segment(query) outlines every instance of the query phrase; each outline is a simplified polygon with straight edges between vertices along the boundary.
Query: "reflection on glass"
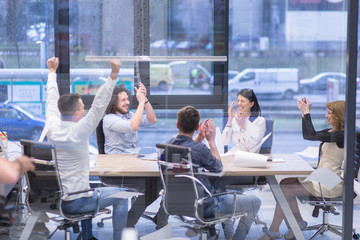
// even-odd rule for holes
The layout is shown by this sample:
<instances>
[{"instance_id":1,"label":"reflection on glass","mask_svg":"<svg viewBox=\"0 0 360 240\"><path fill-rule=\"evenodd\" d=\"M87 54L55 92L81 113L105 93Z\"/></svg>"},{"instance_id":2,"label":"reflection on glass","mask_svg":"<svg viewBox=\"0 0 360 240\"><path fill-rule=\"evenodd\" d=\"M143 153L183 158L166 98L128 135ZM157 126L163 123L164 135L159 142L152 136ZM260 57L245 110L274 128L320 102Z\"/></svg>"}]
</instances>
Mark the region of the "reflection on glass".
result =
<instances>
[{"instance_id":1,"label":"reflection on glass","mask_svg":"<svg viewBox=\"0 0 360 240\"><path fill-rule=\"evenodd\" d=\"M171 1L160 3L153 0L150 3L150 54L153 56L213 56L212 38L214 31L214 26L213 7L212 2L202 0L200 1L193 1L189 0L183 1ZM169 94L174 95L208 95L213 94L213 77L212 64L205 62L195 62L184 60L185 61L168 62L168 67L162 66L163 69L169 69L165 72L172 72L172 87L168 83L166 88L162 88L158 84L159 79L158 74L159 70L152 69L150 77L151 79L151 95ZM165 82L170 82L164 79L162 85L165 86Z\"/></svg>"},{"instance_id":2,"label":"reflection on glass","mask_svg":"<svg viewBox=\"0 0 360 240\"><path fill-rule=\"evenodd\" d=\"M23 0L15 1L10 1L0 0L0 7L2 11L0 18L0 30L0 130L6 132L10 140L29 139L38 139L45 123L45 119L35 117L43 114L45 103L45 99L43 93L43 88L47 73L45 67L46 59L54 54L54 19L53 15L54 9L54 5L53 1L27 1Z\"/></svg>"},{"instance_id":3,"label":"reflection on glass","mask_svg":"<svg viewBox=\"0 0 360 240\"><path fill-rule=\"evenodd\" d=\"M134 40L133 33L134 29L133 16L133 2L124 0L118 1L112 1L103 2L95 1L72 1L70 9L70 40L71 62L71 67L85 67L91 65L84 61L86 55L111 56L122 56L133 55L134 51ZM108 63L104 63L104 67L108 67Z\"/></svg>"}]
</instances>

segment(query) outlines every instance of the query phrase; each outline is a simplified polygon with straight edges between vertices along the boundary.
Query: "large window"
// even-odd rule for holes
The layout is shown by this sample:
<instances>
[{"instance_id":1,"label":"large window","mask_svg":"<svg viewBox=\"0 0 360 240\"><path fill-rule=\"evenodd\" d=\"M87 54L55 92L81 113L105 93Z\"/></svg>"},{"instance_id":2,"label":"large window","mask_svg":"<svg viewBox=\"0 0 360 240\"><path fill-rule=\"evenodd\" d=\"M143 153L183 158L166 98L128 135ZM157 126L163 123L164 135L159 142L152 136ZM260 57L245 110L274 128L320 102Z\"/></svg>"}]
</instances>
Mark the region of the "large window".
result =
<instances>
[{"instance_id":1,"label":"large window","mask_svg":"<svg viewBox=\"0 0 360 240\"><path fill-rule=\"evenodd\" d=\"M9 139L30 138L34 139L38 138L44 125L45 120L35 118L44 113L45 100L44 91L44 85L47 73L45 67L47 58L54 55L54 1L28 1L22 0L18 1L0 0L0 6L1 10L0 19L0 110L9 114L7 119L2 116L0 126L2 131L8 131Z\"/></svg>"},{"instance_id":2,"label":"large window","mask_svg":"<svg viewBox=\"0 0 360 240\"><path fill-rule=\"evenodd\" d=\"M231 0L229 9L229 72L239 73L228 80L229 104L236 100L237 94L241 88L252 88L258 96L263 117L274 119L274 138L273 153L292 153L303 150L308 146L317 146L320 142L312 142L303 140L301 132L301 114L297 107L297 98L305 96L313 103L311 111L316 130L328 127L324 116L326 112L325 103L333 100L345 99L345 66L347 1L235 1Z\"/></svg>"}]
</instances>

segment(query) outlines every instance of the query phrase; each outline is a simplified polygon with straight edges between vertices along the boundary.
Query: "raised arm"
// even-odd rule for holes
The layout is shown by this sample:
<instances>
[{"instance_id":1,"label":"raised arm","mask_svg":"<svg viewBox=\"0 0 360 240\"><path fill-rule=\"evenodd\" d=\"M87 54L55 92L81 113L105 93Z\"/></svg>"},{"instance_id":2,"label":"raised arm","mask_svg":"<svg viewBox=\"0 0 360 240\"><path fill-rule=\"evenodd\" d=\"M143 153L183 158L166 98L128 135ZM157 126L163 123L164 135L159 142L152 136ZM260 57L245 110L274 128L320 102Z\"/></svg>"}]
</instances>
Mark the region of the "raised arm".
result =
<instances>
[{"instance_id":1,"label":"raised arm","mask_svg":"<svg viewBox=\"0 0 360 240\"><path fill-rule=\"evenodd\" d=\"M85 135L90 135L92 131L96 128L103 115L106 108L111 98L113 90L116 84L117 80L117 76L119 72L122 63L118 60L111 60L110 63L111 68L111 72L105 84L102 85L98 90L95 97L91 107L85 117L78 122L76 126L76 130L80 136L82 135L87 136Z\"/></svg>"},{"instance_id":2,"label":"raised arm","mask_svg":"<svg viewBox=\"0 0 360 240\"><path fill-rule=\"evenodd\" d=\"M60 96L59 95L58 87L57 82L57 78L56 71L59 65L59 60L56 56L52 58L48 59L46 64L49 70L48 77L47 86L46 117L48 123L51 123L61 118L61 115L58 109L57 103Z\"/></svg>"},{"instance_id":3,"label":"raised arm","mask_svg":"<svg viewBox=\"0 0 360 240\"><path fill-rule=\"evenodd\" d=\"M146 90L145 86L141 83L140 82L139 88L135 87L137 102L138 100L138 106L133 116L130 121L131 122L131 126L134 131L137 131L142 121L142 119L144 112L145 102L147 101L146 94Z\"/></svg>"},{"instance_id":4,"label":"raised arm","mask_svg":"<svg viewBox=\"0 0 360 240\"><path fill-rule=\"evenodd\" d=\"M157 119L153 108L149 100L146 97L145 101L144 105L145 105L146 118L148 119L151 124L152 124L156 123ZM147 91L145 87L141 82L140 85L143 85L145 90L145 96L147 96Z\"/></svg>"}]
</instances>

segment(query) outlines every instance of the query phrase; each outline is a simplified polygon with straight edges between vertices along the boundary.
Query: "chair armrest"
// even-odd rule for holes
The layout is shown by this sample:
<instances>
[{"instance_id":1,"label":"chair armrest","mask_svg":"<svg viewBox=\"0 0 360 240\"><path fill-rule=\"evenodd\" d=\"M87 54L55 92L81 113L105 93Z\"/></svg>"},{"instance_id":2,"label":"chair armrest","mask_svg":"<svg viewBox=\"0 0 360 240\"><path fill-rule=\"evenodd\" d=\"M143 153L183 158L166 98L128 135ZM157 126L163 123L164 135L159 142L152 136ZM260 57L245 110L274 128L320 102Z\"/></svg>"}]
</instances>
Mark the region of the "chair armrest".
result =
<instances>
[{"instance_id":1,"label":"chair armrest","mask_svg":"<svg viewBox=\"0 0 360 240\"><path fill-rule=\"evenodd\" d=\"M195 214L198 220L203 223L206 224L214 224L218 222L222 222L226 220L231 220L235 218L238 218L243 216L247 216L247 213L245 212L241 212L237 213L236 210L236 203L237 203L236 199L237 195L236 192L225 192L221 193L214 194L210 197L204 197L200 199L198 199L195 203ZM198 207L204 203L204 200L214 198L221 196L226 196L224 195L229 195L233 197L233 201L232 208L233 210L231 214L230 213L226 216L213 220L207 220L203 218L198 215Z\"/></svg>"},{"instance_id":2,"label":"chair armrest","mask_svg":"<svg viewBox=\"0 0 360 240\"><path fill-rule=\"evenodd\" d=\"M35 158L34 161L35 164L44 165L52 166L55 165L55 161L53 160L50 161L38 159Z\"/></svg>"}]
</instances>

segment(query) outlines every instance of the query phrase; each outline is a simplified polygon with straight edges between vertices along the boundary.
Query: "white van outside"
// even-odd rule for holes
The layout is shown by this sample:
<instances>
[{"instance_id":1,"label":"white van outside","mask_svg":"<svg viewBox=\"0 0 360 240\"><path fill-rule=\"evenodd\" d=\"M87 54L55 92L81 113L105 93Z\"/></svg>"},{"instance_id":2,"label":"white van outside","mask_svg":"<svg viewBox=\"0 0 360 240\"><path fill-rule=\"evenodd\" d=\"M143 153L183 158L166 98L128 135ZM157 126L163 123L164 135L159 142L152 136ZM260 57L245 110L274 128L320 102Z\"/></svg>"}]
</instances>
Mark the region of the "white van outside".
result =
<instances>
[{"instance_id":1,"label":"white van outside","mask_svg":"<svg viewBox=\"0 0 360 240\"><path fill-rule=\"evenodd\" d=\"M253 89L256 95L264 95L269 96L274 95L281 96L285 99L292 99L299 89L299 74L297 68L247 68L241 72L235 77L228 82L229 96L229 101L236 101L237 95L240 90L244 88L248 88Z\"/></svg>"}]
</instances>

